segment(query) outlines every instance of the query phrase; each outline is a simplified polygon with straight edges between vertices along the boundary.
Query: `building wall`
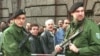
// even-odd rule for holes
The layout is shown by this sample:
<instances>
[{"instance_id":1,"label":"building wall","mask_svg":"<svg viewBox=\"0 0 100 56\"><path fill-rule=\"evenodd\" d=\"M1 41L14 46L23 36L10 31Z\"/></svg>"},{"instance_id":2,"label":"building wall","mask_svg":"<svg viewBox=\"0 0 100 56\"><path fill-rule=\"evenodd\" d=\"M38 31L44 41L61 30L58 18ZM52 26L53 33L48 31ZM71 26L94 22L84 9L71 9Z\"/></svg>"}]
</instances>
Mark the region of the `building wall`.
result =
<instances>
[{"instance_id":1,"label":"building wall","mask_svg":"<svg viewBox=\"0 0 100 56\"><path fill-rule=\"evenodd\" d=\"M86 0L0 0L0 3L2 3L2 6L0 6L2 9L1 8L0 12L3 12L0 14L1 20L5 20L7 21L10 14L14 12L18 9L20 8L25 10L26 12L27 20L26 22L38 23L40 25L44 25L45 20L50 19L54 19L54 20L56 24L58 20L61 19L66 19L67 17L67 12L71 6L74 2L84 1ZM99 21L100 23L100 5L99 7L100 3L100 0L90 0L92 1L88 0L86 8L87 12L88 15L89 13L89 17L93 19L94 21L98 23Z\"/></svg>"},{"instance_id":2,"label":"building wall","mask_svg":"<svg viewBox=\"0 0 100 56\"><path fill-rule=\"evenodd\" d=\"M1 5L2 1L0 0L0 17L2 16L2 3ZM0 22L2 19L0 18Z\"/></svg>"}]
</instances>

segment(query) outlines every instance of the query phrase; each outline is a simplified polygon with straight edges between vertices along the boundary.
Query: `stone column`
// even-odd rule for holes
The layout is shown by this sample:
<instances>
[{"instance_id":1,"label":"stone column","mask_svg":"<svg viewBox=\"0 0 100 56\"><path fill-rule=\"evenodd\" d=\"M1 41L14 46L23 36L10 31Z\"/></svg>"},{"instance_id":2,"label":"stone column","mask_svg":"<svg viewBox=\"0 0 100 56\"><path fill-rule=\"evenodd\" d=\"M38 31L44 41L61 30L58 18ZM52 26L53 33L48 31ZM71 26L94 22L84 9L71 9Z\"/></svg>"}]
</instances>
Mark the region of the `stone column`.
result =
<instances>
[{"instance_id":1,"label":"stone column","mask_svg":"<svg viewBox=\"0 0 100 56\"><path fill-rule=\"evenodd\" d=\"M9 10L9 13L12 13L12 0L7 0L7 6Z\"/></svg>"},{"instance_id":2,"label":"stone column","mask_svg":"<svg viewBox=\"0 0 100 56\"><path fill-rule=\"evenodd\" d=\"M11 0L12 2L12 12L14 12L18 9L18 5L17 7L18 4L17 1L19 0Z\"/></svg>"}]
</instances>

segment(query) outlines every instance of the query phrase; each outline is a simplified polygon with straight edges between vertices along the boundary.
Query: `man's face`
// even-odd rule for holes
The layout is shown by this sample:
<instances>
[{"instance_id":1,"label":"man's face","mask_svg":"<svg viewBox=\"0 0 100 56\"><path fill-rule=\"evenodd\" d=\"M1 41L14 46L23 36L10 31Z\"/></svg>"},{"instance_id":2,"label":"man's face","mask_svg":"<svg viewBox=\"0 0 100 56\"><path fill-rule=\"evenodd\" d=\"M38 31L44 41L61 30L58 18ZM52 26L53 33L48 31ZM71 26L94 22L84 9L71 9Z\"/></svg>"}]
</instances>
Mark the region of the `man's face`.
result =
<instances>
[{"instance_id":1,"label":"man's face","mask_svg":"<svg viewBox=\"0 0 100 56\"><path fill-rule=\"evenodd\" d=\"M37 36L39 32L39 27L37 26L33 26L30 31L32 34L33 35Z\"/></svg>"},{"instance_id":2,"label":"man's face","mask_svg":"<svg viewBox=\"0 0 100 56\"><path fill-rule=\"evenodd\" d=\"M26 29L28 30L30 27L31 23L26 23Z\"/></svg>"},{"instance_id":3,"label":"man's face","mask_svg":"<svg viewBox=\"0 0 100 56\"><path fill-rule=\"evenodd\" d=\"M51 21L51 23L49 23L46 25L46 29L52 31L54 27L54 25Z\"/></svg>"},{"instance_id":4,"label":"man's face","mask_svg":"<svg viewBox=\"0 0 100 56\"><path fill-rule=\"evenodd\" d=\"M70 21L66 19L67 20L64 20L63 28L65 29L70 25Z\"/></svg>"},{"instance_id":5,"label":"man's face","mask_svg":"<svg viewBox=\"0 0 100 56\"><path fill-rule=\"evenodd\" d=\"M61 27L62 27L63 23L63 21L61 20L58 21L58 26Z\"/></svg>"},{"instance_id":6,"label":"man's face","mask_svg":"<svg viewBox=\"0 0 100 56\"><path fill-rule=\"evenodd\" d=\"M84 19L85 15L84 11L84 7L80 7L78 8L72 13L70 14L73 16L74 20L81 21Z\"/></svg>"},{"instance_id":7,"label":"man's face","mask_svg":"<svg viewBox=\"0 0 100 56\"><path fill-rule=\"evenodd\" d=\"M23 13L22 15L17 16L14 20L14 21L17 26L22 27L24 25L26 17Z\"/></svg>"},{"instance_id":8,"label":"man's face","mask_svg":"<svg viewBox=\"0 0 100 56\"><path fill-rule=\"evenodd\" d=\"M0 26L5 26L7 24L5 22L1 22Z\"/></svg>"}]
</instances>

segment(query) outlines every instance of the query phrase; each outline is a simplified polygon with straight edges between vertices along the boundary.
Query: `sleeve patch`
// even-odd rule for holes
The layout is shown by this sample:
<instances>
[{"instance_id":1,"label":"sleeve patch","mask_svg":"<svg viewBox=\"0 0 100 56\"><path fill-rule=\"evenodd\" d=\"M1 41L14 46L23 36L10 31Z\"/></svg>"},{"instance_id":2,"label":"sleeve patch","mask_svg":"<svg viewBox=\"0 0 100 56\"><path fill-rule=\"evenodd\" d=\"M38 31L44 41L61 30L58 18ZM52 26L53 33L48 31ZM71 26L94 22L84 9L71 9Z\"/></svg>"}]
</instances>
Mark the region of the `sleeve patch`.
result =
<instances>
[{"instance_id":1,"label":"sleeve patch","mask_svg":"<svg viewBox=\"0 0 100 56\"><path fill-rule=\"evenodd\" d=\"M96 36L99 40L100 38L100 33L96 33Z\"/></svg>"}]
</instances>

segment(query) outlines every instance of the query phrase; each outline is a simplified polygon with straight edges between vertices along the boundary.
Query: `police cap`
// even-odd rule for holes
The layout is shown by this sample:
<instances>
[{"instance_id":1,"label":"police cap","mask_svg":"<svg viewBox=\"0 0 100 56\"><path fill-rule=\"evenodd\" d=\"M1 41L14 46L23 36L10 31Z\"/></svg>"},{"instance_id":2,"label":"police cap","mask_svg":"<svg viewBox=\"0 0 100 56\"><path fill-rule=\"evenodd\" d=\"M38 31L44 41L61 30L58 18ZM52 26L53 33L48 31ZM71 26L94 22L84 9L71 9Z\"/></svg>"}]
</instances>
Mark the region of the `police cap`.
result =
<instances>
[{"instance_id":1,"label":"police cap","mask_svg":"<svg viewBox=\"0 0 100 56\"><path fill-rule=\"evenodd\" d=\"M82 7L83 7L83 2L78 2L74 3L71 7L69 11L70 13L74 12L77 8Z\"/></svg>"},{"instance_id":2,"label":"police cap","mask_svg":"<svg viewBox=\"0 0 100 56\"><path fill-rule=\"evenodd\" d=\"M12 18L14 19L18 16L26 13L25 12L25 11L21 9L17 10L13 15Z\"/></svg>"}]
</instances>

